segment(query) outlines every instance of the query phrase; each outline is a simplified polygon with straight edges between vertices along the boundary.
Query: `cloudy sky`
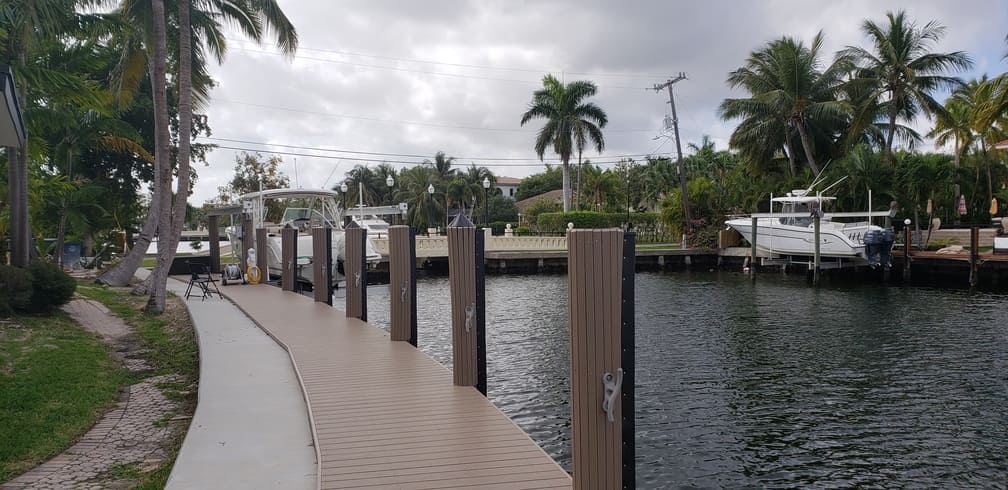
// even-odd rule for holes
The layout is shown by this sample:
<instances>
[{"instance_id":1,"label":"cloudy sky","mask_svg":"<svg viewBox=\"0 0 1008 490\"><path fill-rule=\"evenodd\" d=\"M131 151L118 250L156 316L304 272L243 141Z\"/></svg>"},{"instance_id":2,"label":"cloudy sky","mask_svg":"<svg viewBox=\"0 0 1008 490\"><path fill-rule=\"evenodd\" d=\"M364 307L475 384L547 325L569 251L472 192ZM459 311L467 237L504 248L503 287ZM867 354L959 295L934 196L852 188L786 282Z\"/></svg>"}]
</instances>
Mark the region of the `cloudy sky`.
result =
<instances>
[{"instance_id":1,"label":"cloudy sky","mask_svg":"<svg viewBox=\"0 0 1008 490\"><path fill-rule=\"evenodd\" d=\"M726 97L741 96L725 86L726 73L740 66L749 52L784 34L808 41L822 29L828 54L848 45L866 45L859 27L866 18L882 22L886 11L903 9L920 23L938 19L948 30L937 51L967 51L976 64L967 77L1006 71L1008 3L1002 0L809 2L788 0L738 1L485 1L279 0L300 34L300 48L293 59L281 57L270 45L256 46L233 33L226 62L212 71L218 83L207 111L214 139L200 139L220 145L209 157L209 166L201 167L192 202L197 205L216 196L218 187L230 179L238 149L282 154L282 171L304 187L334 186L353 165L388 161L399 167L413 165L441 150L464 164L488 165L497 175L520 177L543 170L532 148L538 121L523 127L518 122L545 72L568 80L589 79L600 87L595 100L609 115L604 153L584 155L605 165L624 156L674 151L674 144L655 140L668 109L667 92L657 93L649 88L682 71L690 77L674 86L684 146L708 134L724 149L733 126L717 120L716 107Z\"/></svg>"}]
</instances>

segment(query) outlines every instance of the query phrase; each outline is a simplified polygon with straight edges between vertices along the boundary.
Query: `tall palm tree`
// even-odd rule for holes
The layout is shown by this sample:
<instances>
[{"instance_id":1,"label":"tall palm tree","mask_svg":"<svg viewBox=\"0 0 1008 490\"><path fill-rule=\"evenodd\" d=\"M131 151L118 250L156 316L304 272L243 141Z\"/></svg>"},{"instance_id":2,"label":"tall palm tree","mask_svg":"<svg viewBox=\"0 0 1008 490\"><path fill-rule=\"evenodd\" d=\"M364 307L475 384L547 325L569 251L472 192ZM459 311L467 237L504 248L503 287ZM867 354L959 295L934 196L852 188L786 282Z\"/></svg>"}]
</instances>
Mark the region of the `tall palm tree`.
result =
<instances>
[{"instance_id":1,"label":"tall palm tree","mask_svg":"<svg viewBox=\"0 0 1008 490\"><path fill-rule=\"evenodd\" d=\"M583 148L585 142L590 143L600 153L604 148L604 138L601 130L609 122L606 113L596 104L584 100L595 95L597 91L596 85L588 81L575 81L564 84L551 75L546 75L543 80L543 88L535 91L528 109L521 117L521 126L536 118L546 119L546 123L538 133L535 142L535 150L541 161L547 148L551 147L561 160L563 175L563 211L569 211L571 194L569 162L574 150Z\"/></svg>"},{"instance_id":2,"label":"tall palm tree","mask_svg":"<svg viewBox=\"0 0 1008 490\"><path fill-rule=\"evenodd\" d=\"M434 227L441 223L440 214L445 209L445 204L442 199L443 195L436 192L432 194L428 190L429 186L436 185L439 181L440 177L434 167L426 165L419 165L400 172L395 197L399 201L408 203L407 220L414 228L427 228Z\"/></svg>"},{"instance_id":3,"label":"tall palm tree","mask_svg":"<svg viewBox=\"0 0 1008 490\"><path fill-rule=\"evenodd\" d=\"M831 135L842 125L850 111L849 105L836 99L848 66L847 59L840 57L820 72L819 56L824 37L820 30L809 45L790 37L778 39L751 53L744 66L730 73L727 82L731 88L743 88L751 94L749 98L724 100L719 109L720 117L725 120L740 118L744 119L731 135L731 144L753 161L772 159L774 153L782 148L787 155L792 177L798 173L795 138L799 140L807 163L815 175L821 171L814 155L826 153L826 148L818 148L813 144L814 140L825 140L824 145L831 143Z\"/></svg>"},{"instance_id":4,"label":"tall palm tree","mask_svg":"<svg viewBox=\"0 0 1008 490\"><path fill-rule=\"evenodd\" d=\"M866 19L862 25L862 30L872 43L872 51L856 46L849 46L840 53L849 57L860 67L853 82L866 84L871 90L870 100L878 101L879 116L884 118L886 134L883 157L885 162L891 164L893 159L892 150L898 121L910 121L922 111L927 115L944 112L942 106L931 95L939 89L954 89L961 83L958 78L946 75L951 71L960 71L972 67L972 61L966 53L960 51L949 53L935 53L931 51L934 44L938 42L944 34L945 28L934 20L920 27L906 18L904 11L887 13L888 25L881 25Z\"/></svg>"},{"instance_id":5,"label":"tall palm tree","mask_svg":"<svg viewBox=\"0 0 1008 490\"><path fill-rule=\"evenodd\" d=\"M443 151L438 151L435 155L433 160L424 160L423 165L429 165L435 169L440 181L445 182L452 180L456 173L456 169L452 168L455 158L453 157L446 156Z\"/></svg>"},{"instance_id":6,"label":"tall palm tree","mask_svg":"<svg viewBox=\"0 0 1008 490\"><path fill-rule=\"evenodd\" d=\"M960 167L961 158L975 140L975 134L973 130L973 118L975 114L976 108L968 95L964 93L964 88L962 87L945 101L943 114L937 115L934 129L927 136L934 138L936 147L942 147L952 142L955 167Z\"/></svg>"},{"instance_id":7,"label":"tall palm tree","mask_svg":"<svg viewBox=\"0 0 1008 490\"><path fill-rule=\"evenodd\" d=\"M977 116L979 119L978 123L983 126L992 125L999 119L1008 116L1008 71L993 78L985 83L990 94L989 98L978 110ZM1008 60L1008 51L1006 53L1002 60ZM1004 42L1008 43L1008 37L1007 35Z\"/></svg>"}]
</instances>

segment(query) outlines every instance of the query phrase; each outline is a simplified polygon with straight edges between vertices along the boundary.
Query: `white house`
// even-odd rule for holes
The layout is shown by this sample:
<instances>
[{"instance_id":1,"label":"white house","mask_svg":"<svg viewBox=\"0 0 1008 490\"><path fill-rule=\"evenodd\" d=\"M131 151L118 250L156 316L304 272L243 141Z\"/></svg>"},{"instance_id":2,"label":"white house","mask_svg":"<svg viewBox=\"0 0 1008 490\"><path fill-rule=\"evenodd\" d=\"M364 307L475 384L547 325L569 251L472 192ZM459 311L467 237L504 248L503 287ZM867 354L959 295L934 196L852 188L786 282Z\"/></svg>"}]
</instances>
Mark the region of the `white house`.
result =
<instances>
[{"instance_id":1,"label":"white house","mask_svg":"<svg viewBox=\"0 0 1008 490\"><path fill-rule=\"evenodd\" d=\"M498 176L496 179L496 187L502 190L502 196L510 197L513 199L522 180L517 178L502 176Z\"/></svg>"}]
</instances>

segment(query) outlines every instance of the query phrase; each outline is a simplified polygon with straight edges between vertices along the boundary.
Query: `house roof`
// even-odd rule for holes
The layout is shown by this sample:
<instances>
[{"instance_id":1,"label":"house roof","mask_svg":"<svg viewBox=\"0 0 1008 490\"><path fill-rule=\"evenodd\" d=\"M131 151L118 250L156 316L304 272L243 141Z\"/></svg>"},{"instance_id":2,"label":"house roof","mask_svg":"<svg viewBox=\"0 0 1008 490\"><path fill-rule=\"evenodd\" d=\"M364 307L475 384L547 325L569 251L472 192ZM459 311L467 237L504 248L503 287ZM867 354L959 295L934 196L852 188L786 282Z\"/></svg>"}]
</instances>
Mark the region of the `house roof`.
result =
<instances>
[{"instance_id":1,"label":"house roof","mask_svg":"<svg viewBox=\"0 0 1008 490\"><path fill-rule=\"evenodd\" d=\"M994 148L999 149L1008 149L1008 140L1004 140L1004 141L999 142L994 145Z\"/></svg>"},{"instance_id":2,"label":"house roof","mask_svg":"<svg viewBox=\"0 0 1008 490\"><path fill-rule=\"evenodd\" d=\"M496 183L498 186L502 185L515 186L519 185L523 179L516 178L512 177L502 176L498 176L496 179Z\"/></svg>"},{"instance_id":3,"label":"house roof","mask_svg":"<svg viewBox=\"0 0 1008 490\"><path fill-rule=\"evenodd\" d=\"M516 206L520 212L522 212L531 204L540 200L549 200L558 203L562 203L563 196L563 192L560 188L556 190L548 191L544 193L524 199L515 203Z\"/></svg>"}]
</instances>

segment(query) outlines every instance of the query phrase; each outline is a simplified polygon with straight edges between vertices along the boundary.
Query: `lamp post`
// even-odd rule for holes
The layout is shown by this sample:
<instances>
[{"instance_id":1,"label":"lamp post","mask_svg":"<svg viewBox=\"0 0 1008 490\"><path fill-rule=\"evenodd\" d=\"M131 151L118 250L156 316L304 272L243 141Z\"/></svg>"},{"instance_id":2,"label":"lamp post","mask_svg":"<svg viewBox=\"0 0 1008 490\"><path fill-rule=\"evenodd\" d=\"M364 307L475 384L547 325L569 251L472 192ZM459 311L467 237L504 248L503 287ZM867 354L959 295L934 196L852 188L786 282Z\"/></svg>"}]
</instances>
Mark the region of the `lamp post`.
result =
<instances>
[{"instance_id":1,"label":"lamp post","mask_svg":"<svg viewBox=\"0 0 1008 490\"><path fill-rule=\"evenodd\" d=\"M484 228L489 226L488 216L489 218L489 209L488 192L491 184L487 176L483 178L482 183L484 190Z\"/></svg>"},{"instance_id":2,"label":"lamp post","mask_svg":"<svg viewBox=\"0 0 1008 490\"><path fill-rule=\"evenodd\" d=\"M340 185L342 205L344 217L343 224L346 225L346 216L347 216L345 203L346 201L346 195L348 191L348 187L345 181Z\"/></svg>"},{"instance_id":3,"label":"lamp post","mask_svg":"<svg viewBox=\"0 0 1008 490\"><path fill-rule=\"evenodd\" d=\"M431 201L432 203L435 190L433 184L429 184L427 191L430 197Z\"/></svg>"},{"instance_id":4,"label":"lamp post","mask_svg":"<svg viewBox=\"0 0 1008 490\"><path fill-rule=\"evenodd\" d=\"M395 182L392 176L388 175L385 181L386 184L389 189L389 201L391 204L394 200L392 197L392 189L394 186Z\"/></svg>"}]
</instances>

